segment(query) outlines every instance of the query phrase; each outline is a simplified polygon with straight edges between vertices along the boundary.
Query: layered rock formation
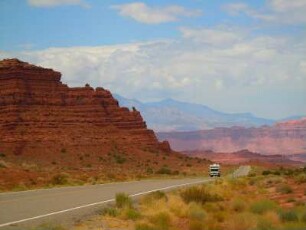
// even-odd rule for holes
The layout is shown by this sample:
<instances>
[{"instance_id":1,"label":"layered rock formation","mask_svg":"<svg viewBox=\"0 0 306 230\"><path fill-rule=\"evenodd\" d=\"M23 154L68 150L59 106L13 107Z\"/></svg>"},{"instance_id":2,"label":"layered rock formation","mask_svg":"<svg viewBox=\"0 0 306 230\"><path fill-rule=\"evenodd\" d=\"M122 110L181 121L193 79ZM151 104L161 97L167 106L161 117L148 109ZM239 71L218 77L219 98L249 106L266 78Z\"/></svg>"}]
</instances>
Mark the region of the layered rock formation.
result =
<instances>
[{"instance_id":1,"label":"layered rock formation","mask_svg":"<svg viewBox=\"0 0 306 230\"><path fill-rule=\"evenodd\" d=\"M170 143L172 148L179 151L186 150L211 150L217 152L234 152L243 149L247 149L251 151L268 155L273 154L289 155L294 154L301 154L306 153L306 118L298 120L279 123L272 126L264 126L257 128L245 128L241 127L223 128L218 128L210 130L206 130L190 132L159 133L158 136L160 140L168 140Z\"/></svg>"},{"instance_id":2,"label":"layered rock formation","mask_svg":"<svg viewBox=\"0 0 306 230\"><path fill-rule=\"evenodd\" d=\"M236 164L257 163L269 163L273 164L292 165L303 165L303 163L299 161L295 161L290 159L288 156L278 155L263 155L256 153L251 152L247 150L241 150L241 151L229 153L220 153L209 151L193 151L187 152L185 153L191 156L208 159L214 162L216 162L224 164Z\"/></svg>"},{"instance_id":3,"label":"layered rock formation","mask_svg":"<svg viewBox=\"0 0 306 230\"><path fill-rule=\"evenodd\" d=\"M138 148L171 151L166 143L158 143L153 131L148 129L139 112L134 108L131 112L128 108L120 107L108 90L101 88L94 89L88 85L77 88L70 88L61 82L61 73L52 70L39 67L14 59L6 59L0 62L0 151L17 155L37 153L49 153L58 152L62 149L73 148L81 151L90 148L94 151L106 152L115 146Z\"/></svg>"}]
</instances>

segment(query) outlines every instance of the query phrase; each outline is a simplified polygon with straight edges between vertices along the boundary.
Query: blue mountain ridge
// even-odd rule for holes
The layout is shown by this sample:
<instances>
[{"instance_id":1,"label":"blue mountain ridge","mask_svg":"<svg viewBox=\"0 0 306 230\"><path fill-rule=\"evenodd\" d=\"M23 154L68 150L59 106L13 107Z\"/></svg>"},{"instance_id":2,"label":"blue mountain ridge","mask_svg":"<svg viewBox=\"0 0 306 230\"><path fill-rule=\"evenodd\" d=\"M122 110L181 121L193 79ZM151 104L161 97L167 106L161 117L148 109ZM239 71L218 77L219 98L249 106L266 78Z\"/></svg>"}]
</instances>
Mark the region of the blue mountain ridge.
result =
<instances>
[{"instance_id":1,"label":"blue mountain ridge","mask_svg":"<svg viewBox=\"0 0 306 230\"><path fill-rule=\"evenodd\" d=\"M218 127L230 127L234 126L249 127L258 127L264 125L270 125L276 122L276 120L267 119L254 116L250 113L228 113L220 112L204 105L179 101L172 99L167 99L156 102L149 102L145 103L134 99L128 99L117 94L113 95L118 101L121 107L122 106L130 108L134 107L139 110L147 123L148 127L157 132L180 131L192 131L206 129L212 129Z\"/></svg>"}]
</instances>

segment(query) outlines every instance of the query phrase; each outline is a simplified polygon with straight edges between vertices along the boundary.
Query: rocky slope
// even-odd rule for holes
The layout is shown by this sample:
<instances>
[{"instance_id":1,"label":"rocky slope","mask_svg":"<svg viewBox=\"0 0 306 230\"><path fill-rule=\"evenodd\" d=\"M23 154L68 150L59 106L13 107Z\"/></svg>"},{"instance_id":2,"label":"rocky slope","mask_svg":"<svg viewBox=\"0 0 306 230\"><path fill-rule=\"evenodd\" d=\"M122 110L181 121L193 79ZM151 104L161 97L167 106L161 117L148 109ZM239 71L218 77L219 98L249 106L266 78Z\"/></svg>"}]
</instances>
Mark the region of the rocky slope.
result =
<instances>
[{"instance_id":1,"label":"rocky slope","mask_svg":"<svg viewBox=\"0 0 306 230\"><path fill-rule=\"evenodd\" d=\"M296 154L302 154L306 152L306 120L304 117L303 119L278 123L272 126L264 126L257 128L244 128L240 127L222 128L218 128L210 130L206 130L190 132L157 133L160 140L168 140L173 148L174 149L179 151L186 150L211 150L217 152L234 152L243 149L247 149L253 152L269 155L270 154L283 154L287 155Z\"/></svg>"},{"instance_id":2,"label":"rocky slope","mask_svg":"<svg viewBox=\"0 0 306 230\"><path fill-rule=\"evenodd\" d=\"M50 173L66 171L79 175L82 170L93 172L97 175L111 177L132 175L136 176L153 173L165 165L169 168L180 171L184 169L182 165L181 155L172 152L167 142L159 143L153 131L148 129L140 113L134 108L130 110L124 107L120 107L117 100L113 98L111 92L101 87L94 89L87 84L85 87L71 88L61 82L61 73L52 70L39 67L14 59L6 59L0 62L0 172L2 176L0 180L0 189L2 184L13 181L13 174L18 178L28 174L35 175L30 181L37 184L37 177L46 170ZM45 179L45 174L41 178Z\"/></svg>"}]
</instances>

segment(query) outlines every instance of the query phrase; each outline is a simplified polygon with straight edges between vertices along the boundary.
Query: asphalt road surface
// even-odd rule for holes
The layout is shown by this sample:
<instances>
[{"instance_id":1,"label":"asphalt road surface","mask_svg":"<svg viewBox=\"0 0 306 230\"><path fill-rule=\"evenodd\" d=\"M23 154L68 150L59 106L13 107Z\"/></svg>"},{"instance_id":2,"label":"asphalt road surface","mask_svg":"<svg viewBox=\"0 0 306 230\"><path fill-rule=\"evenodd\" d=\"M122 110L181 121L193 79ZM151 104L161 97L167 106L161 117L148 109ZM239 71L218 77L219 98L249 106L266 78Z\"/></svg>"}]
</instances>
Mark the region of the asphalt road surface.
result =
<instances>
[{"instance_id":1,"label":"asphalt road surface","mask_svg":"<svg viewBox=\"0 0 306 230\"><path fill-rule=\"evenodd\" d=\"M231 175L234 177L247 176L251 169L251 167L249 166L241 166Z\"/></svg>"},{"instance_id":2,"label":"asphalt road surface","mask_svg":"<svg viewBox=\"0 0 306 230\"><path fill-rule=\"evenodd\" d=\"M45 222L54 222L58 223L69 222L73 223L87 216L92 215L101 209L105 205L114 201L114 198L117 193L122 192L129 194L132 197L137 197L158 190L168 190L186 186L194 185L204 183L208 183L214 179L208 178L198 178L196 179L176 179L154 180L148 180L129 182L111 183L107 184L84 186L69 187L48 189L33 190L21 192L0 193L0 229L26 229ZM247 175L250 169L250 166L242 166L234 172L235 177Z\"/></svg>"}]
</instances>

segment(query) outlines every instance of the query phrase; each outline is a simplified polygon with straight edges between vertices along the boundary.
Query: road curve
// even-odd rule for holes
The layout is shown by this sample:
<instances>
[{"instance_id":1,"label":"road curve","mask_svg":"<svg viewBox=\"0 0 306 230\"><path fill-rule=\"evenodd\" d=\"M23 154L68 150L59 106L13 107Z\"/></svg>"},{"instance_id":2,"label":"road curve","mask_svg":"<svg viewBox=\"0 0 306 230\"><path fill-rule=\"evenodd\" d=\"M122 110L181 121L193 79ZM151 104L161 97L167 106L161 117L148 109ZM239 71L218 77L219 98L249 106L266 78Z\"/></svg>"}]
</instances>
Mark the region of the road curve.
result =
<instances>
[{"instance_id":1,"label":"road curve","mask_svg":"<svg viewBox=\"0 0 306 230\"><path fill-rule=\"evenodd\" d=\"M66 215L66 217L75 215L88 213L90 208L94 208L113 201L116 193L123 192L128 194L134 197L142 195L158 190L164 190L173 189L179 187L204 183L211 181L213 179L203 178L198 178L196 179L177 179L155 180L148 180L128 182L113 183L97 185L44 189L20 192L4 193L0 193L0 229L20 229L26 223L34 221L37 224L43 221L53 221L48 217L53 217L53 220Z\"/></svg>"}]
</instances>

